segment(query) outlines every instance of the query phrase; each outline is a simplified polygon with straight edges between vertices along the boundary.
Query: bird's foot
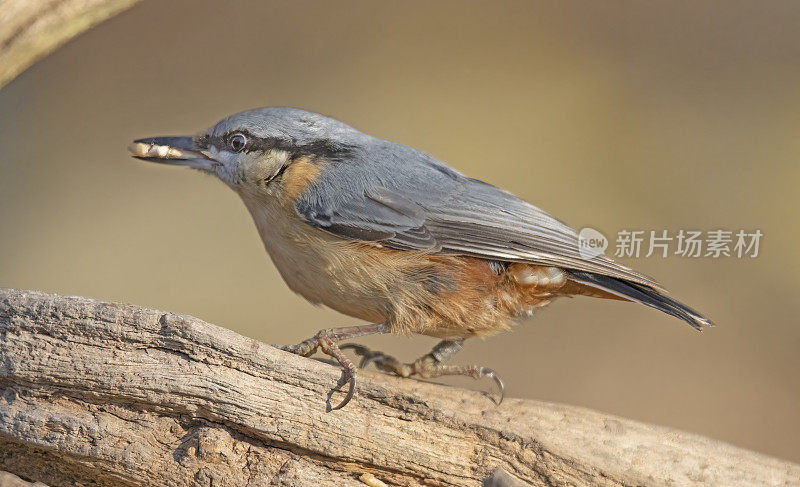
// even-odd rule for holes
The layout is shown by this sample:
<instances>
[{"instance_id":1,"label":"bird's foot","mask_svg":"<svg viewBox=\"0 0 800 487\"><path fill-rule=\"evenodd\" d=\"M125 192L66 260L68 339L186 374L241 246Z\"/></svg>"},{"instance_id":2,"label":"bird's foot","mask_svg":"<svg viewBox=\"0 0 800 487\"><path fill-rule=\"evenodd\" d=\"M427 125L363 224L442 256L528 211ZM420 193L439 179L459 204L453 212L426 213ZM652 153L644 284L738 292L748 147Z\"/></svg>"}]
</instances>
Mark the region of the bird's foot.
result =
<instances>
[{"instance_id":1,"label":"bird's foot","mask_svg":"<svg viewBox=\"0 0 800 487\"><path fill-rule=\"evenodd\" d=\"M345 384L349 384L348 390L343 400L336 407L329 407L330 411L343 408L354 396L356 384L356 367L340 349L337 343L342 340L375 333L385 333L388 329L386 325L379 324L321 330L314 336L295 345L275 345L276 348L305 357L312 355L319 350L335 359L342 368L342 375L336 387L329 392L328 401L333 392Z\"/></svg>"},{"instance_id":2,"label":"bird's foot","mask_svg":"<svg viewBox=\"0 0 800 487\"><path fill-rule=\"evenodd\" d=\"M430 353L418 359L412 363L403 363L394 357L379 351L374 351L361 345L349 343L341 346L341 349L352 349L361 359L358 368L364 368L370 364L374 364L380 370L406 378L415 375L425 378L434 378L444 376L467 376L476 379L487 377L493 379L499 391L499 398L497 405L503 402L505 386L504 382L495 371L487 367L475 365L463 366L444 364L437 356L436 349Z\"/></svg>"}]
</instances>

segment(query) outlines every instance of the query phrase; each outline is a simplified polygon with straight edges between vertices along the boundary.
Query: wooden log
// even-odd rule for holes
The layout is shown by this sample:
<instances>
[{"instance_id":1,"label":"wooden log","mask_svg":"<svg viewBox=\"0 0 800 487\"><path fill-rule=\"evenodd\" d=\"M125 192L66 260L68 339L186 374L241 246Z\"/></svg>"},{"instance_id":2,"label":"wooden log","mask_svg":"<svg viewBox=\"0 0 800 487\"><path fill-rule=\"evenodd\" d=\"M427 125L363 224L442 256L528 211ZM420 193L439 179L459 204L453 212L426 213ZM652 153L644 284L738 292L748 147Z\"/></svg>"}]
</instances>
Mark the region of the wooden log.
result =
<instances>
[{"instance_id":1,"label":"wooden log","mask_svg":"<svg viewBox=\"0 0 800 487\"><path fill-rule=\"evenodd\" d=\"M138 0L0 0L0 88L28 67L63 43L100 22L124 10L138 2Z\"/></svg>"},{"instance_id":2,"label":"wooden log","mask_svg":"<svg viewBox=\"0 0 800 487\"><path fill-rule=\"evenodd\" d=\"M481 393L362 371L355 399L342 410L327 413L325 404L330 388L341 376L337 366L311 359L298 357L192 317L121 304L17 290L0 290L0 469L51 485L274 485L516 485L799 485L800 466L702 437L570 406L510 398L498 406Z\"/></svg>"}]
</instances>

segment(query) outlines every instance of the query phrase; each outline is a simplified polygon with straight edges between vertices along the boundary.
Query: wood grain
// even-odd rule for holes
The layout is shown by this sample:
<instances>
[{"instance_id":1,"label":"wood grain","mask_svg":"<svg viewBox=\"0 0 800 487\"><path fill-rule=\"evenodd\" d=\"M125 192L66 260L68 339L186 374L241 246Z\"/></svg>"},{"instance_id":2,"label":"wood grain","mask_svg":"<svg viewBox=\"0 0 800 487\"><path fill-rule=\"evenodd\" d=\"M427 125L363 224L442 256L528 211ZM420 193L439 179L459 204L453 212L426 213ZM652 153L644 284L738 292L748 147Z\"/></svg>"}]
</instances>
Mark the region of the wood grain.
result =
<instances>
[{"instance_id":1,"label":"wood grain","mask_svg":"<svg viewBox=\"0 0 800 487\"><path fill-rule=\"evenodd\" d=\"M356 397L343 411L326 412L325 399L331 385L341 377L337 367L315 360L295 356L195 318L134 306L18 290L0 290L0 469L51 485L74 485L77 481L92 485L366 485L359 479L373 477L389 485L480 485L488 477L486 485L514 485L517 479L536 486L575 485L800 485L800 466L701 437L570 406L508 398L499 408L481 393L362 371Z\"/></svg>"}]
</instances>

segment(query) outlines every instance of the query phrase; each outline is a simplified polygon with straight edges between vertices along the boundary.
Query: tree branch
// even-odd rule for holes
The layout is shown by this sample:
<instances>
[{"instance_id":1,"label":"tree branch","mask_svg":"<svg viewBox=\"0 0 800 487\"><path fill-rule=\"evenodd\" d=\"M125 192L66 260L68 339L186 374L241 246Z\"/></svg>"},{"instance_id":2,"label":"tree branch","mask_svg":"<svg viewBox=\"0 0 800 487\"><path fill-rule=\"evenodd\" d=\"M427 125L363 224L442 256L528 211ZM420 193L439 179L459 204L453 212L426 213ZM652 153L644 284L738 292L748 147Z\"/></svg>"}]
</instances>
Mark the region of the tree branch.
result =
<instances>
[{"instance_id":1,"label":"tree branch","mask_svg":"<svg viewBox=\"0 0 800 487\"><path fill-rule=\"evenodd\" d=\"M785 485L800 480L800 467L705 438L575 407L509 398L499 408L480 393L362 371L356 398L341 411L326 413L324 401L329 389L341 376L337 366L295 356L192 317L121 304L17 290L0 290L0 469L53 485L73 485L77 482L95 485L321 485L362 486L376 479L390 485L478 485L499 466L493 485L515 485L512 476L534 485Z\"/></svg>"},{"instance_id":2,"label":"tree branch","mask_svg":"<svg viewBox=\"0 0 800 487\"><path fill-rule=\"evenodd\" d=\"M104 20L132 6L137 0L0 0L0 87L5 85L25 69L68 40Z\"/></svg>"}]
</instances>

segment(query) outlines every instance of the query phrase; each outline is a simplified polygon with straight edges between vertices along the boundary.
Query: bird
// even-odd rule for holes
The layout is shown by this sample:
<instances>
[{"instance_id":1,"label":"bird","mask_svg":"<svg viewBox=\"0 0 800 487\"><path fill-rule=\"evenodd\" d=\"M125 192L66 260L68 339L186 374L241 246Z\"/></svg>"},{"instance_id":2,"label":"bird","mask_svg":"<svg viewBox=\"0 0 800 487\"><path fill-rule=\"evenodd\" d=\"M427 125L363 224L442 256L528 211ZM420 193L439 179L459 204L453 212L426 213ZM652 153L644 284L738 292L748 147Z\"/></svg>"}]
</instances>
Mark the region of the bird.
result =
<instances>
[{"instance_id":1,"label":"bird","mask_svg":"<svg viewBox=\"0 0 800 487\"><path fill-rule=\"evenodd\" d=\"M266 250L288 287L311 303L324 305L367 324L324 329L298 344L277 347L308 358L318 350L334 358L343 370L337 387L349 386L342 400L328 411L343 408L355 394L357 368L342 350L351 349L361 358L360 368L373 363L378 369L404 377L415 375L426 378L454 375L493 379L503 399L505 384L493 369L479 365L453 365L448 363L470 337L488 337L506 330L560 296L585 296L639 303L679 318L698 330L714 325L708 318L670 296L658 282L601 254L581 252L578 232L546 212L500 188L465 175L424 152L402 144L373 137L333 118L296 108L272 107L243 111L225 118L204 132L189 136L162 136L138 139L128 147L133 157L146 161L187 167L215 176L237 193L251 214ZM426 335L440 340L431 352L408 364L389 355L357 344L339 344L368 334Z\"/></svg>"}]
</instances>

